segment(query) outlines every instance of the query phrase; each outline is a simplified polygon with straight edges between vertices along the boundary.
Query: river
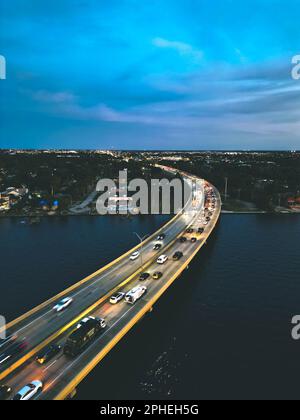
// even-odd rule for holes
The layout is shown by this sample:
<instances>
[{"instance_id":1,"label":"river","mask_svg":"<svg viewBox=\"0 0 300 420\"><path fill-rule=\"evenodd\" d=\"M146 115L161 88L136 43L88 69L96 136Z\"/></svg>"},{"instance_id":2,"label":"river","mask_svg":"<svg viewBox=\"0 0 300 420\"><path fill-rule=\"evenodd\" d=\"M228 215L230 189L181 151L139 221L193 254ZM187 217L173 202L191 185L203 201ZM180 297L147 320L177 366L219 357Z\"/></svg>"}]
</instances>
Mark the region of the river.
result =
<instances>
[{"instance_id":1,"label":"river","mask_svg":"<svg viewBox=\"0 0 300 420\"><path fill-rule=\"evenodd\" d=\"M78 399L261 399L299 399L299 365L300 343L291 339L291 318L300 312L300 216L244 215L223 215L212 238L182 277L175 282L151 313L137 325L78 388ZM87 217L45 218L37 226L21 225L19 219L0 219L1 291L0 298L1 314L10 320L96 270L136 244L135 231L143 235L153 232L166 221L167 217L147 216L130 219Z\"/></svg>"}]
</instances>

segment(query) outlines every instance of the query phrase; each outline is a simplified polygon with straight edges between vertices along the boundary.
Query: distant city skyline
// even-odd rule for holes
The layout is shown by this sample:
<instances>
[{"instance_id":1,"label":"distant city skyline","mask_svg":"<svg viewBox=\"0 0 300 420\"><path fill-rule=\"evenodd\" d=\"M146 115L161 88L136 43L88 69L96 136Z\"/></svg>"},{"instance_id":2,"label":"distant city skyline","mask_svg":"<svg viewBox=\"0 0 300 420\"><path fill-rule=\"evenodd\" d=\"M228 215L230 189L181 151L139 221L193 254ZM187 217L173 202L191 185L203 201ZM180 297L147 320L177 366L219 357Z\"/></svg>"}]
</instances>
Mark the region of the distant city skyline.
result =
<instances>
[{"instance_id":1,"label":"distant city skyline","mask_svg":"<svg viewBox=\"0 0 300 420\"><path fill-rule=\"evenodd\" d=\"M0 55L6 58L6 80L0 80L0 148L38 149L197 150L300 150L300 81L292 79L292 58L300 52L298 28L296 20L300 13L300 1L292 0L287 3L282 0L214 0L166 0L162 1L114 0L54 0L48 3L31 0L14 0L0 5Z\"/></svg>"}]
</instances>

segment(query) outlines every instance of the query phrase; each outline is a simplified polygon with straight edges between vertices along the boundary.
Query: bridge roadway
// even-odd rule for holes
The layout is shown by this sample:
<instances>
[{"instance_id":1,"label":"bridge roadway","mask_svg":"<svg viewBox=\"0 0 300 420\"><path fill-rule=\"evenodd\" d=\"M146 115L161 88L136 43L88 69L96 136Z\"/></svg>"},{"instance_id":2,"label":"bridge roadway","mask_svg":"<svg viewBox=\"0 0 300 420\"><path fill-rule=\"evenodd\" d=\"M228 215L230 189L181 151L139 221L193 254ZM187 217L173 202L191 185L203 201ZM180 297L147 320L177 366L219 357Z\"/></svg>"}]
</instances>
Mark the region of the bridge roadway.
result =
<instances>
[{"instance_id":1,"label":"bridge roadway","mask_svg":"<svg viewBox=\"0 0 300 420\"><path fill-rule=\"evenodd\" d=\"M192 235L184 234L189 240L185 243L179 243L178 239L189 225L196 229L202 226L203 215L195 205L197 200L203 210L205 197L204 190L204 181L198 179L199 186L198 196L188 202L184 212L176 217L158 232L146 241L143 246L143 259L145 263L142 268L140 259L134 262L128 260L132 250L111 264L105 269L89 277L58 297L69 296L74 297L74 304L64 312L58 315L54 313L52 309L57 297L52 299L9 325L9 335L18 335L18 342L24 339L29 345L25 353L10 361L8 365L3 366L0 372L1 384L9 385L16 392L29 382L39 379L44 383L44 390L36 399L65 399L88 374L132 327L151 309L153 305L185 268L204 244L214 228L220 215L220 202L219 193L215 190L217 201L213 217L202 235L196 235L198 240L195 244L190 241ZM41 368L35 361L35 357L39 350L51 343L64 345L67 337L74 328L78 321L88 314L105 318L108 325L104 333L80 355L73 360L61 354ZM158 281L151 279L143 283L148 287L148 293L138 302L134 306L130 306L124 302L114 306L109 304L109 298L117 289L126 292L132 289L135 285L139 284L139 273L146 271L151 274L158 270L156 260L158 256L166 253L170 258L163 268L163 278ZM153 250L153 246L159 233L166 233L166 238L162 243L163 249L157 252ZM176 250L182 251L184 255L183 259L178 262L172 262L172 256ZM9 343L0 349L0 353L9 351L11 345Z\"/></svg>"}]
</instances>

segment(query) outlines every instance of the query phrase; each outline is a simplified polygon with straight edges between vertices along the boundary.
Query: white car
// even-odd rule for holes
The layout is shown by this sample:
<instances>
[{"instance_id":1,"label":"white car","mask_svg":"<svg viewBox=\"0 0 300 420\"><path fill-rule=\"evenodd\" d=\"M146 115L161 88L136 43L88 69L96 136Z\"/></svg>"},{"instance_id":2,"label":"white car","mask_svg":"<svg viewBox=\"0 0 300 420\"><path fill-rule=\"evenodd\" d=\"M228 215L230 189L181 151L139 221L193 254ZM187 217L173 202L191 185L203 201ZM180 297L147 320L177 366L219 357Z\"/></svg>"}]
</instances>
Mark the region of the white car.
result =
<instances>
[{"instance_id":1,"label":"white car","mask_svg":"<svg viewBox=\"0 0 300 420\"><path fill-rule=\"evenodd\" d=\"M137 260L140 256L140 252L138 251L135 252L131 255L130 260L133 261Z\"/></svg>"},{"instance_id":2,"label":"white car","mask_svg":"<svg viewBox=\"0 0 300 420\"><path fill-rule=\"evenodd\" d=\"M73 302L73 299L69 297L61 300L58 304L54 306L53 310L57 312L58 313L63 311L69 307Z\"/></svg>"},{"instance_id":3,"label":"white car","mask_svg":"<svg viewBox=\"0 0 300 420\"><path fill-rule=\"evenodd\" d=\"M163 255L159 257L157 261L157 263L162 265L166 263L168 260L168 256L164 255Z\"/></svg>"},{"instance_id":4,"label":"white car","mask_svg":"<svg viewBox=\"0 0 300 420\"><path fill-rule=\"evenodd\" d=\"M43 387L43 383L40 381L33 381L20 390L13 398L13 400L23 401L24 400L30 400L40 392L42 391Z\"/></svg>"},{"instance_id":5,"label":"white car","mask_svg":"<svg viewBox=\"0 0 300 420\"><path fill-rule=\"evenodd\" d=\"M117 293L110 298L110 302L112 305L116 305L117 304L123 300L125 296L125 293L119 292Z\"/></svg>"},{"instance_id":6,"label":"white car","mask_svg":"<svg viewBox=\"0 0 300 420\"><path fill-rule=\"evenodd\" d=\"M143 286L140 286L136 287L126 294L125 299L127 303L133 305L140 299L141 299L144 294L147 293L147 287Z\"/></svg>"}]
</instances>

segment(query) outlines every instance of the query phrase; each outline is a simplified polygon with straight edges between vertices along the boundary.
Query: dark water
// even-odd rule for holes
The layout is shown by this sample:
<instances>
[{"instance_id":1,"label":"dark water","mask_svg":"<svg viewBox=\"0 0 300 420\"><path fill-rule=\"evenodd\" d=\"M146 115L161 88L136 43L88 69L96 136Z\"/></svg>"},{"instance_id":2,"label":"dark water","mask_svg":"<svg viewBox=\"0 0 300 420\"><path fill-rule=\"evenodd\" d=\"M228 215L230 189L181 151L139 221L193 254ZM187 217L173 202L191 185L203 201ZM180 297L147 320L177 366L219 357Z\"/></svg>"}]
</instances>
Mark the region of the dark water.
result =
<instances>
[{"instance_id":1,"label":"dark water","mask_svg":"<svg viewBox=\"0 0 300 420\"><path fill-rule=\"evenodd\" d=\"M300 343L291 340L291 318L300 312L300 216L252 216L224 215L210 243L199 255L190 268L173 286L154 309L117 347L79 387L78 398L95 399L242 399L246 398L298 399L300 395ZM1 312L11 318L93 271L136 243L131 231L147 233L155 230L165 219L148 218L120 221L114 218L108 219L81 218L44 220L38 227L21 226L10 220L0 220L1 244Z\"/></svg>"}]
</instances>

